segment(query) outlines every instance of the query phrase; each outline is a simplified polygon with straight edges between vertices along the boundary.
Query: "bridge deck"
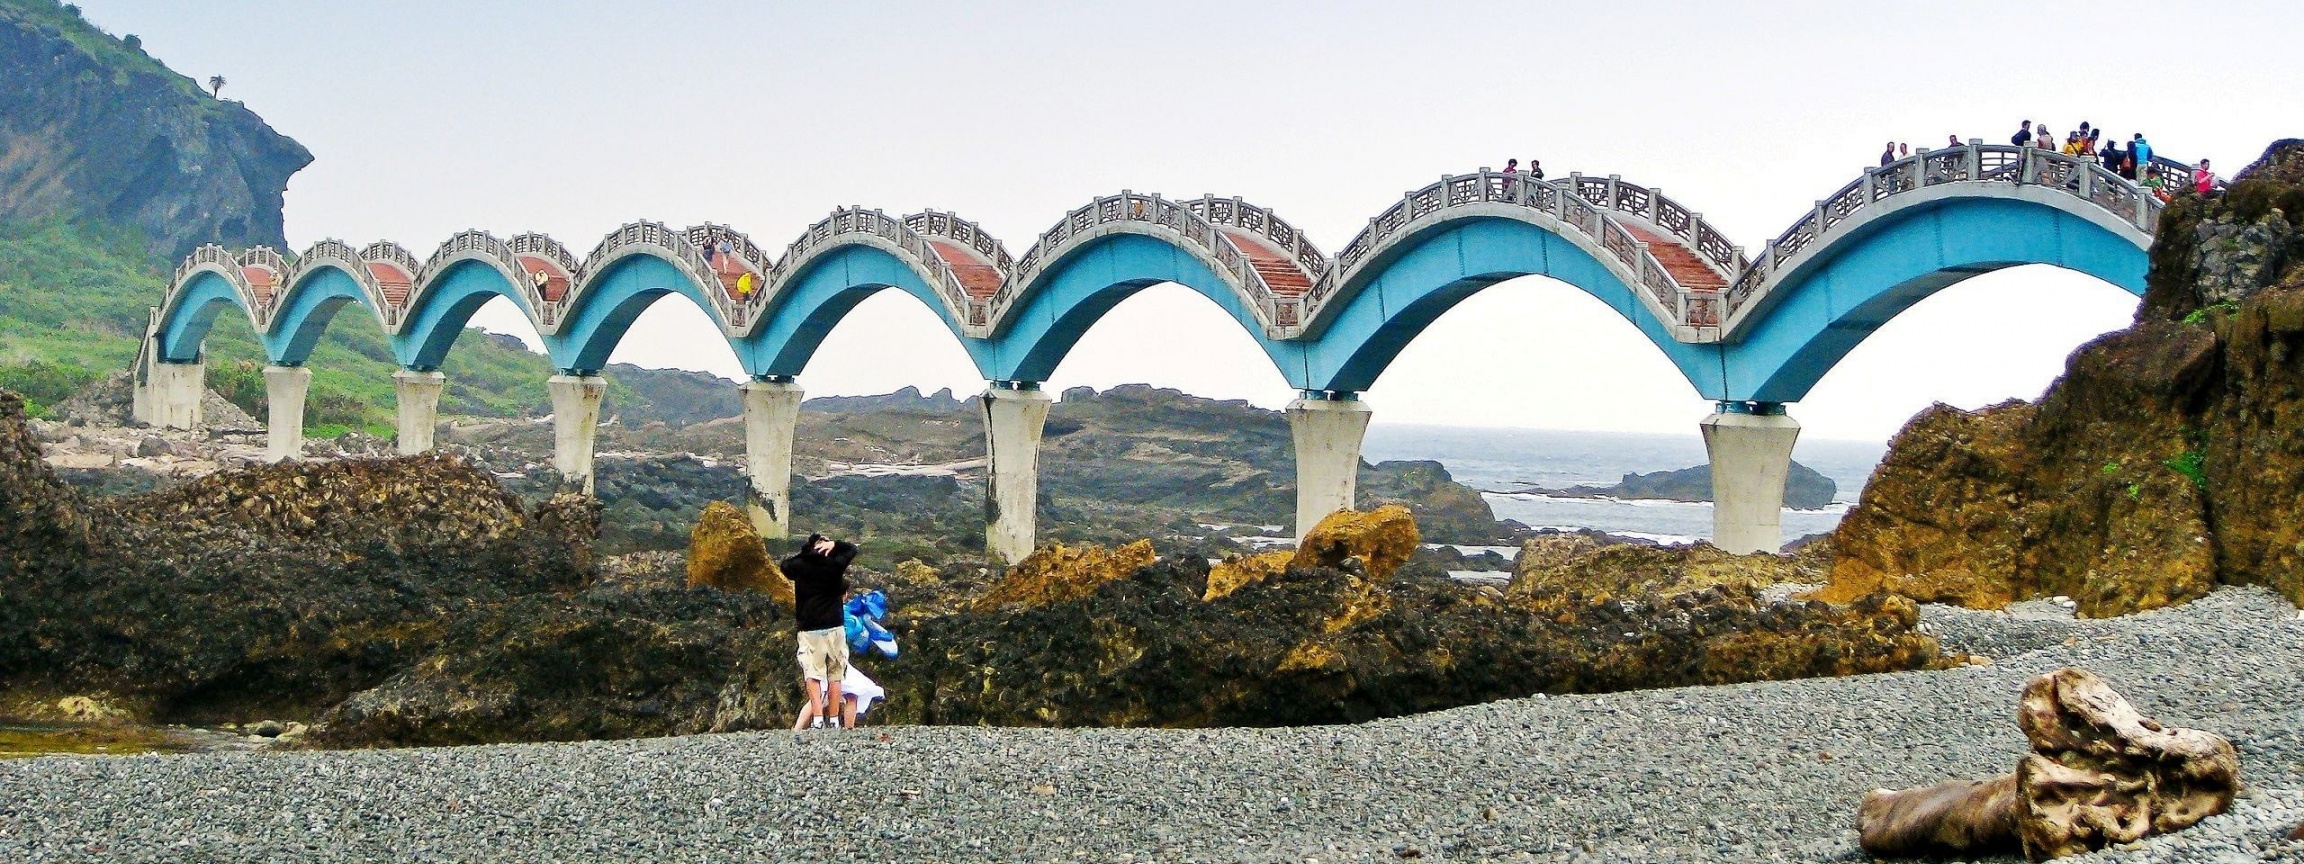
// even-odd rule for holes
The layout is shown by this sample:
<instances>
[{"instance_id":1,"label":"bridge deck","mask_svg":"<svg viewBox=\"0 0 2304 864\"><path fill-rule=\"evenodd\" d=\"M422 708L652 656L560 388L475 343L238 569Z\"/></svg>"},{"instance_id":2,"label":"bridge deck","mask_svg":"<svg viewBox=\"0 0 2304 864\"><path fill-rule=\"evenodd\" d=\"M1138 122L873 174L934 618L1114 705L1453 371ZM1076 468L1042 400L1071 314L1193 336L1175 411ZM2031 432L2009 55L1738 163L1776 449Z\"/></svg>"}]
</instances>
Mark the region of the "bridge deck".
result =
<instances>
[{"instance_id":1,"label":"bridge deck","mask_svg":"<svg viewBox=\"0 0 2304 864\"><path fill-rule=\"evenodd\" d=\"M1314 283L1289 258L1273 248L1255 234L1227 227L1224 232L1249 259L1252 266L1274 293L1284 296L1300 296L1309 291Z\"/></svg>"},{"instance_id":2,"label":"bridge deck","mask_svg":"<svg viewBox=\"0 0 2304 864\"><path fill-rule=\"evenodd\" d=\"M929 243L960 280L963 288L971 297L980 300L989 298L997 292L1003 281L1001 274L994 266L984 262L974 253L957 244L938 239L931 239Z\"/></svg>"}]
</instances>

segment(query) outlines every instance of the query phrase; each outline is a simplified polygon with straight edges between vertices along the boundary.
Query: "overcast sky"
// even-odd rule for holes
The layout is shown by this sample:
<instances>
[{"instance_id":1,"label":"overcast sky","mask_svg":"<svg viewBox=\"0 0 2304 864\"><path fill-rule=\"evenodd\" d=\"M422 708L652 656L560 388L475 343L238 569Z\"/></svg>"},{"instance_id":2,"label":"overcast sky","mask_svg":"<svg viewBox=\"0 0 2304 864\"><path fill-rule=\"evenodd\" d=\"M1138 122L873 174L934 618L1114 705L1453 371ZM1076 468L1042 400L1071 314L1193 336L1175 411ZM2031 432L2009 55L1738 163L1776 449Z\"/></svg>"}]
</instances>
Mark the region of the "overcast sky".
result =
<instances>
[{"instance_id":1,"label":"overcast sky","mask_svg":"<svg viewBox=\"0 0 2304 864\"><path fill-rule=\"evenodd\" d=\"M287 236L298 248L324 237L397 240L421 257L458 229L549 232L580 255L630 219L730 223L776 251L837 205L950 210L979 221L1017 253L1073 206L1123 188L1181 196L1236 195L1277 210L1331 251L1404 192L1449 173L1540 157L1549 173L1612 174L1667 190L1753 249L1875 160L1884 139L1933 144L1952 134L2002 141L2027 117L2062 132L2087 119L2123 138L2141 129L2163 154L2238 169L2276 137L2304 134L2304 3L2055 2L1128 2L363 2L80 0L88 18L196 79L226 75L226 90L317 154L287 191ZM1436 322L1366 395L1379 421L1689 433L1710 407L1627 322L1565 283L1527 277L1479 294ZM1813 437L1882 440L1932 400L1968 406L2037 395L2079 343L2128 322L2135 300L2091 277L2031 266L1975 278L1922 303L1860 347L1792 411ZM1049 387L1145 382L1277 407L1294 395L1249 339L1206 299L1165 285L1122 303L1066 360ZM919 302L892 290L867 301L830 337L800 381L814 395L885 392L905 385L982 389L967 357ZM614 360L741 374L701 311L668 298L636 324ZM500 299L476 323L534 340L525 322Z\"/></svg>"}]
</instances>

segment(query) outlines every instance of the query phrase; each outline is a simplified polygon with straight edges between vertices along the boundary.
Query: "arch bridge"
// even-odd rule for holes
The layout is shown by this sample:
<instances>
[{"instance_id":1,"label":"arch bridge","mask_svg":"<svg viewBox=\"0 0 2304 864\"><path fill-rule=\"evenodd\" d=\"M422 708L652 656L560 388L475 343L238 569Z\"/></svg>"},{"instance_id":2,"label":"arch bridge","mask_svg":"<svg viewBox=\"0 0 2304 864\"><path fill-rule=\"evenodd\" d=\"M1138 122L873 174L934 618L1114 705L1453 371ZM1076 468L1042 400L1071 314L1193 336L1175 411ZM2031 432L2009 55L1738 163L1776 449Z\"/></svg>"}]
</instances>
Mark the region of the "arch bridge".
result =
<instances>
[{"instance_id":1,"label":"arch bridge","mask_svg":"<svg viewBox=\"0 0 2304 864\"><path fill-rule=\"evenodd\" d=\"M860 208L837 209L772 256L735 229L710 224L679 230L645 221L618 228L580 259L550 236L459 233L421 261L401 246L324 241L291 258L273 250L202 247L184 260L152 316L136 372L136 417L158 425L198 425L205 333L227 306L245 313L267 352L271 458L298 455L308 359L321 334L345 306L358 306L387 334L396 359L400 451L430 450L443 360L479 306L502 296L531 320L557 373L549 381L557 426L555 467L589 491L602 368L631 323L655 301L676 294L699 307L721 331L751 380L742 384L754 519L770 537L787 530L791 441L802 394L797 380L829 331L866 296L891 288L911 295L937 314L986 379L988 550L1012 562L1033 549L1037 446L1050 401L1038 388L1091 326L1127 296L1156 283L1180 283L1213 301L1247 332L1301 397L1288 407L1298 459L1298 532L1351 501L1369 408L1358 399L1404 347L1450 307L1493 283L1538 274L1571 283L1623 314L1715 407L1702 426L1715 472L1715 543L1738 553L1779 546L1781 491L1798 425L1784 411L1876 328L1928 295L1976 274L2031 263L2081 270L2139 295L2162 201L2088 158L1974 142L1897 159L1831 192L1778 236L1749 251L1662 190L1609 176L1543 180L1488 170L1444 177L1389 206L1332 256L1271 210L1233 198L1173 199L1130 191L1097 198L1063 216L1019 256L968 220L936 210L899 217Z\"/></svg>"}]
</instances>

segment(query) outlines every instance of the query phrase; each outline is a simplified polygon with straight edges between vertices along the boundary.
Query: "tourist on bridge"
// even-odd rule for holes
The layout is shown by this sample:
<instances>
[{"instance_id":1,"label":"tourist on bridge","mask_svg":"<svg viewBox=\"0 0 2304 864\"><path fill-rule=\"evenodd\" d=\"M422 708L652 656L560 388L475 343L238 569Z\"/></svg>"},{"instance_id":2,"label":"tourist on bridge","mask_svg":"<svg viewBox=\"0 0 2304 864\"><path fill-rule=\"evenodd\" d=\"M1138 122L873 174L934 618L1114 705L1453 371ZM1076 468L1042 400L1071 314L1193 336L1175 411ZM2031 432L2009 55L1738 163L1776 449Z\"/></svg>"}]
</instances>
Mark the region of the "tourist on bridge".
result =
<instances>
[{"instance_id":1,"label":"tourist on bridge","mask_svg":"<svg viewBox=\"0 0 2304 864\"><path fill-rule=\"evenodd\" d=\"M2019 130L2011 139L2011 144L2020 147L2031 146L2033 140L2032 121L2026 119L2020 126Z\"/></svg>"},{"instance_id":2,"label":"tourist on bridge","mask_svg":"<svg viewBox=\"0 0 2304 864\"><path fill-rule=\"evenodd\" d=\"M1957 134L1948 134L1948 142L1946 146L1949 148L1955 148L1963 146L1963 145Z\"/></svg>"},{"instance_id":3,"label":"tourist on bridge","mask_svg":"<svg viewBox=\"0 0 2304 864\"><path fill-rule=\"evenodd\" d=\"M1526 174L1531 180L1540 181L1545 179L1545 174L1541 166L1540 160L1531 159L1527 168Z\"/></svg>"},{"instance_id":4,"label":"tourist on bridge","mask_svg":"<svg viewBox=\"0 0 2304 864\"><path fill-rule=\"evenodd\" d=\"M1889 141L1880 157L1879 164L1883 167L1887 166L1897 159L1897 142Z\"/></svg>"},{"instance_id":5,"label":"tourist on bridge","mask_svg":"<svg viewBox=\"0 0 2304 864\"><path fill-rule=\"evenodd\" d=\"M859 550L854 544L811 534L796 554L782 561L782 571L794 583L798 653L808 700L795 722L795 731L825 724L826 720L838 725L842 698L841 683L847 672L849 647L846 640L845 607L848 585L844 574Z\"/></svg>"},{"instance_id":6,"label":"tourist on bridge","mask_svg":"<svg viewBox=\"0 0 2304 864\"><path fill-rule=\"evenodd\" d=\"M2167 187L2166 179L2161 169L2156 164L2145 168L2145 177L2140 186L2147 192L2151 194L2158 200L2164 203L2170 201L2171 195Z\"/></svg>"},{"instance_id":7,"label":"tourist on bridge","mask_svg":"<svg viewBox=\"0 0 2304 864\"><path fill-rule=\"evenodd\" d=\"M2193 174L2193 187L2195 192L2200 195L2205 196L2212 194L2214 190L2215 176L2210 167L2210 160L2202 158Z\"/></svg>"},{"instance_id":8,"label":"tourist on bridge","mask_svg":"<svg viewBox=\"0 0 2304 864\"><path fill-rule=\"evenodd\" d=\"M1508 158L1506 166L1501 173L1507 175L1516 175L1518 172L1518 160L1515 158Z\"/></svg>"},{"instance_id":9,"label":"tourist on bridge","mask_svg":"<svg viewBox=\"0 0 2304 864\"><path fill-rule=\"evenodd\" d=\"M2138 132L2134 136L2130 146L2131 153L2136 163L2138 170L2143 170L2151 166L2152 148L2148 141L2142 133Z\"/></svg>"}]
</instances>

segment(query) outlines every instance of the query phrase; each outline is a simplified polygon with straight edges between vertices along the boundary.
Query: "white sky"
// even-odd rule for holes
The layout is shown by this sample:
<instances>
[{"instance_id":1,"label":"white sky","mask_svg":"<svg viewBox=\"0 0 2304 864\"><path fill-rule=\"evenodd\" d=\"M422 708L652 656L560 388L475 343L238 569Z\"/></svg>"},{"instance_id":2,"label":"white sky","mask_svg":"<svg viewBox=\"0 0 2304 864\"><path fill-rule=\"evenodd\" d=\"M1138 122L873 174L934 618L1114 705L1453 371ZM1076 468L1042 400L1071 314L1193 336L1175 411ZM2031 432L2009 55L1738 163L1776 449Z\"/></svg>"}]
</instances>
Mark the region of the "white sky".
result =
<instances>
[{"instance_id":1,"label":"white sky","mask_svg":"<svg viewBox=\"0 0 2304 864\"><path fill-rule=\"evenodd\" d=\"M1278 211L1331 251L1403 193L1446 173L1540 157L1549 173L1615 174L1664 189L1754 249L1875 159L1884 139L1933 144L1951 133L2003 142L2022 118L2065 131L2088 119L2122 138L2141 128L2164 154L2236 170L2298 125L2304 100L2304 3L1966 2L1888 3L1163 2L446 2L315 3L286 0L79 0L90 19L196 79L226 75L225 96L241 100L318 155L288 188L288 239L398 240L421 257L458 229L551 232L580 255L624 221L725 222L776 251L836 205L953 210L982 223L1017 254L1073 205L1124 188L1182 196L1235 194ZM1532 277L1481 293L1435 323L1365 396L1381 421L1688 433L1709 407L1630 325L1566 284ZM1977 278L1918 305L1852 354L1792 411L1812 437L1883 439L1931 400L1971 406L2038 394L2076 345L2127 322L2135 301L2091 277L2031 266ZM1294 395L1244 333L1189 289L1162 285L1126 302L1084 339L1049 387L1145 382L1276 407ZM801 381L813 396L983 386L961 350L916 300L887 291L864 304L828 339ZM700 312L674 298L648 311L613 360L739 374L734 358ZM501 300L476 323L534 339L526 323Z\"/></svg>"}]
</instances>

